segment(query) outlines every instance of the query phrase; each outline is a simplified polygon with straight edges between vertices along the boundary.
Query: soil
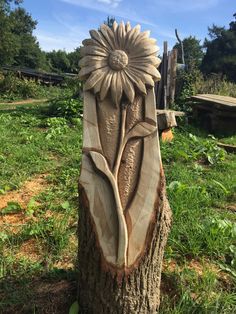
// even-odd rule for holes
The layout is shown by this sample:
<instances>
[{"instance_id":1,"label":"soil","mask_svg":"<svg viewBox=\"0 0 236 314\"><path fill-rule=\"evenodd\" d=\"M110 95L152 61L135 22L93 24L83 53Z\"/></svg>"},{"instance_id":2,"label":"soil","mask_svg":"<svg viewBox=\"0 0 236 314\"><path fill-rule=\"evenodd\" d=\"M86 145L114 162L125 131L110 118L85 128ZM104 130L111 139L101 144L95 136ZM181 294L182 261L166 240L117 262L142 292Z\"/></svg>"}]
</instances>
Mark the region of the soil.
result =
<instances>
[{"instance_id":1,"label":"soil","mask_svg":"<svg viewBox=\"0 0 236 314\"><path fill-rule=\"evenodd\" d=\"M34 217L30 217L25 215L25 211L29 202L31 198L35 196L45 189L47 185L46 178L47 174L41 174L26 182L19 190L7 192L6 194L0 196L0 229L6 229L14 234L18 233L23 225L28 221L34 219ZM7 206L9 202L14 202L19 204L22 210L17 213L7 214L1 215L1 210Z\"/></svg>"},{"instance_id":2,"label":"soil","mask_svg":"<svg viewBox=\"0 0 236 314\"><path fill-rule=\"evenodd\" d=\"M47 184L46 179L45 179L47 175L45 174L41 174L28 181L27 180L23 186L22 186L20 190L7 192L6 194L0 196L0 210L6 207L9 201L10 202L15 202L19 203L20 206L25 209L27 205L31 198L39 193L43 190L44 190Z\"/></svg>"},{"instance_id":3,"label":"soil","mask_svg":"<svg viewBox=\"0 0 236 314\"><path fill-rule=\"evenodd\" d=\"M26 99L28 100L24 100L12 102L5 102L5 103L0 101L0 104L3 105L20 105L27 104L38 103L42 103L47 101L47 99Z\"/></svg>"}]
</instances>

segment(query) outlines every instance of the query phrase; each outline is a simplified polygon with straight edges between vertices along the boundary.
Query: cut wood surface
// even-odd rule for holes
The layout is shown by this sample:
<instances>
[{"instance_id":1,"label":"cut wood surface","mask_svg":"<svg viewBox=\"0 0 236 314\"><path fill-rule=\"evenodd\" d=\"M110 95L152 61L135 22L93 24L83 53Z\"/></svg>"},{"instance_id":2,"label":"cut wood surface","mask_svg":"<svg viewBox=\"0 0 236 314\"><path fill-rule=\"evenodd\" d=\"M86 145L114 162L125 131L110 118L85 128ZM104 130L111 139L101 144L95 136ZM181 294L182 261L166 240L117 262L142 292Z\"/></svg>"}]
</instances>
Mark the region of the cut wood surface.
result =
<instances>
[{"instance_id":1,"label":"cut wood surface","mask_svg":"<svg viewBox=\"0 0 236 314\"><path fill-rule=\"evenodd\" d=\"M156 110L157 116L158 129L161 131L164 130L174 127L178 126L177 125L176 117L181 117L185 116L185 113L180 111L167 110L163 110L160 109Z\"/></svg>"},{"instance_id":2,"label":"cut wood surface","mask_svg":"<svg viewBox=\"0 0 236 314\"><path fill-rule=\"evenodd\" d=\"M219 110L221 107L225 109L226 110L236 110L236 98L227 96L223 96L211 94L199 94L195 96L192 96L192 99L197 101L204 102L209 106L214 106L218 108Z\"/></svg>"}]
</instances>

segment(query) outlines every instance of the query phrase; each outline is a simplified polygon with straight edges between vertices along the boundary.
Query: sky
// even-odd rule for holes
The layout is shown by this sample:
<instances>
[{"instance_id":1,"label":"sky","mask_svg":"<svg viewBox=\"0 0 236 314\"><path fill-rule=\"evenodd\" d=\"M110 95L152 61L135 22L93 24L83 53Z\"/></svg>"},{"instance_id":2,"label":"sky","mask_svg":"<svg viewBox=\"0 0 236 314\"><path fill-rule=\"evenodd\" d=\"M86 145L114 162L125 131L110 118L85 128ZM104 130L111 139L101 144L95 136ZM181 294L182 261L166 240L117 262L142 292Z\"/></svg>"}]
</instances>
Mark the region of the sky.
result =
<instances>
[{"instance_id":1,"label":"sky","mask_svg":"<svg viewBox=\"0 0 236 314\"><path fill-rule=\"evenodd\" d=\"M83 39L89 38L89 29L96 29L106 20L108 15L115 18L117 22L124 21L130 21L132 26L140 24L142 30L151 30L151 36L157 40L158 45L162 51L163 41L168 41L169 49L176 43L175 32L174 32L177 27L179 35L182 39L191 35L199 39L203 42L208 32L207 28L213 24L220 26L227 26L233 19L233 15L236 11L236 0L128 0L38 0L24 0L23 6L32 16L38 23L37 27L34 33L36 35L40 45L43 50L48 51L62 49L69 51L73 51L76 47L80 46Z\"/></svg>"}]
</instances>

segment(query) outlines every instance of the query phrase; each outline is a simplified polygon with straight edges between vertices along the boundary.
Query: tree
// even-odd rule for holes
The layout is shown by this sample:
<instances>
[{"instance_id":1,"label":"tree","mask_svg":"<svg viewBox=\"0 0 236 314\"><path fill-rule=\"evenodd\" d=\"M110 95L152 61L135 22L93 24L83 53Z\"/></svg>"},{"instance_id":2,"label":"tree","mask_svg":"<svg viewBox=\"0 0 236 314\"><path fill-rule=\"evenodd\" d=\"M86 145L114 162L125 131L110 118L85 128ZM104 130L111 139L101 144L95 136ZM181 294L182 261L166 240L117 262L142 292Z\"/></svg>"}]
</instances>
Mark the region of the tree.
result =
<instances>
[{"instance_id":1,"label":"tree","mask_svg":"<svg viewBox=\"0 0 236 314\"><path fill-rule=\"evenodd\" d=\"M37 23L26 10L20 7L15 7L11 8L9 4L13 3L18 6L23 1L0 0L0 30L1 28L0 37L0 66L5 65L25 66L32 68L46 68L46 60L44 54L41 50L35 36L33 36L33 31L36 27Z\"/></svg>"},{"instance_id":2,"label":"tree","mask_svg":"<svg viewBox=\"0 0 236 314\"><path fill-rule=\"evenodd\" d=\"M11 22L9 18L10 10L10 2L14 2L10 0L0 0L0 54L0 66L1 66L5 64L11 64L14 62L14 58L15 56L18 52L19 48L19 44L17 40L17 37L12 32L12 27ZM22 1L14 1L15 2L13 3L18 4Z\"/></svg>"},{"instance_id":3,"label":"tree","mask_svg":"<svg viewBox=\"0 0 236 314\"><path fill-rule=\"evenodd\" d=\"M57 50L59 51L54 50L51 52L46 53L47 59L50 67L53 71L60 72L70 72L70 60L69 60L67 52L63 50Z\"/></svg>"},{"instance_id":4,"label":"tree","mask_svg":"<svg viewBox=\"0 0 236 314\"><path fill-rule=\"evenodd\" d=\"M68 57L70 64L70 71L68 72L74 73L78 73L79 71L80 52L80 48L79 47L77 48L72 52L68 53Z\"/></svg>"},{"instance_id":5,"label":"tree","mask_svg":"<svg viewBox=\"0 0 236 314\"><path fill-rule=\"evenodd\" d=\"M111 28L113 24L116 20L115 17L112 17L108 16L106 21L104 21L104 25L105 24Z\"/></svg>"},{"instance_id":6,"label":"tree","mask_svg":"<svg viewBox=\"0 0 236 314\"><path fill-rule=\"evenodd\" d=\"M20 66L24 66L32 68L40 68L44 67L43 60L42 52L37 41L36 37L33 36L33 31L36 27L37 21L33 20L30 14L26 12L24 8L18 8L10 13L9 17L11 24L11 33L15 36L15 40L19 48L17 53L14 58L14 65Z\"/></svg>"},{"instance_id":7,"label":"tree","mask_svg":"<svg viewBox=\"0 0 236 314\"><path fill-rule=\"evenodd\" d=\"M234 15L235 20L230 23L228 29L214 25L208 28L210 40L205 38L204 46L206 49L206 53L203 59L201 67L202 71L206 74L215 73L222 74L220 75L225 76L230 80L236 82L236 12Z\"/></svg>"},{"instance_id":8,"label":"tree","mask_svg":"<svg viewBox=\"0 0 236 314\"><path fill-rule=\"evenodd\" d=\"M186 65L191 69L193 67L199 67L201 63L203 57L203 53L201 43L200 45L200 40L196 39L196 37L194 36L190 36L182 40L184 50L185 60ZM174 48L178 50L178 57L177 62L181 63L182 62L181 55L181 47L180 43L176 43L174 47Z\"/></svg>"}]
</instances>

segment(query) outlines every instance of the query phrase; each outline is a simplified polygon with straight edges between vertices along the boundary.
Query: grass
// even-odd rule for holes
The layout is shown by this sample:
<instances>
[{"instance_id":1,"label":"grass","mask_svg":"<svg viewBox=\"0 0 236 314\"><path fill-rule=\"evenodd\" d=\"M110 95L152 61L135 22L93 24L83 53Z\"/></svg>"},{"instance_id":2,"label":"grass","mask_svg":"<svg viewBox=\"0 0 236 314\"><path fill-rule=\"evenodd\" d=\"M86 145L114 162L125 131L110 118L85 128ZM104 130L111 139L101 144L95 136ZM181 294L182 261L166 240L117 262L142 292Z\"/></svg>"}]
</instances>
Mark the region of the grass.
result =
<instances>
[{"instance_id":1,"label":"grass","mask_svg":"<svg viewBox=\"0 0 236 314\"><path fill-rule=\"evenodd\" d=\"M72 120L48 116L48 105L20 106L13 110L8 109L0 110L0 205L4 204L0 217L0 313L66 313L75 298L76 284L76 266L77 244L76 234L78 199L77 188L81 157L82 127L79 117ZM173 214L173 225L166 249L162 280L162 298L161 313L231 313L236 311L236 293L235 289L236 269L236 222L235 218L236 188L236 156L228 154L217 147L215 139L193 127L183 126L175 130L175 140L170 143L162 143L161 148L167 183L167 191Z\"/></svg>"},{"instance_id":2,"label":"grass","mask_svg":"<svg viewBox=\"0 0 236 314\"><path fill-rule=\"evenodd\" d=\"M42 287L50 282L50 277L53 277L54 289L66 276L75 280L74 268L77 252L76 227L78 202L77 187L80 165L82 136L80 119L73 119L73 124L62 118L48 118L46 105L30 107L20 107L16 110L0 111L0 194L0 205L6 194L21 192L23 199L29 198L23 205L20 198L19 204L20 211L15 212L15 207L8 203L9 215L0 215L0 275L1 280L0 289L0 313L25 313L24 304L28 302L27 309L32 311L40 306L40 314L45 306L44 301L40 304L30 304L32 299L37 298L35 289L31 287L33 281L37 279ZM44 180L43 187L37 195L28 195L25 190L25 182L32 179L33 190L40 174L44 174ZM57 298L64 298L64 302L73 302L74 294L72 299L68 298L69 290L65 287ZM45 312L50 312L54 305L49 302L50 308L46 308ZM11 291L17 287L22 287L18 293ZM62 300L57 304L60 308ZM24 285L26 292L21 290ZM75 284L71 289L75 291ZM1 287L5 292L1 291Z\"/></svg>"},{"instance_id":3,"label":"grass","mask_svg":"<svg viewBox=\"0 0 236 314\"><path fill-rule=\"evenodd\" d=\"M167 181L167 188L169 200L173 211L173 224L166 249L165 255L166 265L164 269L163 280L169 280L174 292L163 294L161 313L230 313L236 311L236 292L235 288L236 274L236 221L235 216L236 204L236 155L228 155L216 146L216 141L195 129L187 127L176 130L175 139L172 143L162 143L162 153Z\"/></svg>"},{"instance_id":4,"label":"grass","mask_svg":"<svg viewBox=\"0 0 236 314\"><path fill-rule=\"evenodd\" d=\"M220 137L219 141L226 144L235 145L236 147L236 135L231 135L233 136L225 137Z\"/></svg>"},{"instance_id":5,"label":"grass","mask_svg":"<svg viewBox=\"0 0 236 314\"><path fill-rule=\"evenodd\" d=\"M236 84L232 82L230 82L220 76L217 75L209 77L205 79L204 79L201 74L199 78L197 81L196 85L196 89L197 93L203 94L207 93L208 94L215 94L219 95L226 96L236 97Z\"/></svg>"}]
</instances>

